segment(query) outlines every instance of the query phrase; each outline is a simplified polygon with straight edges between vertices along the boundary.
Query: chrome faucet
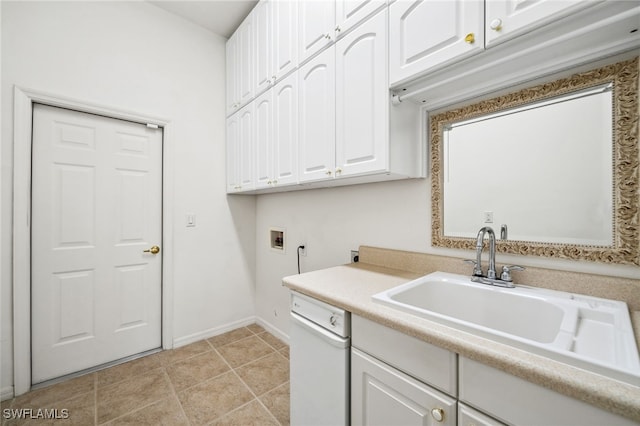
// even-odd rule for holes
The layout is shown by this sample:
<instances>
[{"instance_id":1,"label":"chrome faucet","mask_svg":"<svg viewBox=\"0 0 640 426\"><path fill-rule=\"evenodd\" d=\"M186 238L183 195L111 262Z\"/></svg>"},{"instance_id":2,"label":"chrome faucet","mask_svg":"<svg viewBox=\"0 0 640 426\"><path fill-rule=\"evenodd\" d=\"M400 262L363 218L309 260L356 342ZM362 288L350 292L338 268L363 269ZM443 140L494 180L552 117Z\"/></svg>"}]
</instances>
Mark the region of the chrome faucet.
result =
<instances>
[{"instance_id":1,"label":"chrome faucet","mask_svg":"<svg viewBox=\"0 0 640 426\"><path fill-rule=\"evenodd\" d=\"M496 274L495 257L496 243L494 230L490 227L483 227L478 231L476 242L476 260L466 260L466 262L473 263L474 267L471 280L475 282L511 288L515 287L512 281L511 275L511 271L519 271L525 268L517 265L508 265L503 267L502 273L499 279ZM489 259L486 277L483 273L481 263L481 257L484 245L484 240L487 233L489 237Z\"/></svg>"},{"instance_id":2,"label":"chrome faucet","mask_svg":"<svg viewBox=\"0 0 640 426\"><path fill-rule=\"evenodd\" d=\"M490 279L496 279L495 260L495 233L491 227L482 227L477 234L476 249L476 264L474 270L474 276L482 276L481 257L483 249L485 234L488 234L489 238L489 263L486 277Z\"/></svg>"}]
</instances>

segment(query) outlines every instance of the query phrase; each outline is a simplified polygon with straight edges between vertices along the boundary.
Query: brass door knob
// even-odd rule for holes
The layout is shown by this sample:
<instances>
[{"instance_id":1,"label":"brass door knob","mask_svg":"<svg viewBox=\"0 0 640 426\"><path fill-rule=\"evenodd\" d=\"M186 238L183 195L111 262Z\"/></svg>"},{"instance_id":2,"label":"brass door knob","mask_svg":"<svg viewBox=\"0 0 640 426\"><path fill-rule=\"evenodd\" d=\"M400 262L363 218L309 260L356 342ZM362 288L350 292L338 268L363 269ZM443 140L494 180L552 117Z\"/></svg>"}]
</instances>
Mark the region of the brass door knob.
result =
<instances>
[{"instance_id":1,"label":"brass door knob","mask_svg":"<svg viewBox=\"0 0 640 426\"><path fill-rule=\"evenodd\" d=\"M145 253L158 254L160 251L160 247L156 245L155 245L148 249L142 251Z\"/></svg>"}]
</instances>

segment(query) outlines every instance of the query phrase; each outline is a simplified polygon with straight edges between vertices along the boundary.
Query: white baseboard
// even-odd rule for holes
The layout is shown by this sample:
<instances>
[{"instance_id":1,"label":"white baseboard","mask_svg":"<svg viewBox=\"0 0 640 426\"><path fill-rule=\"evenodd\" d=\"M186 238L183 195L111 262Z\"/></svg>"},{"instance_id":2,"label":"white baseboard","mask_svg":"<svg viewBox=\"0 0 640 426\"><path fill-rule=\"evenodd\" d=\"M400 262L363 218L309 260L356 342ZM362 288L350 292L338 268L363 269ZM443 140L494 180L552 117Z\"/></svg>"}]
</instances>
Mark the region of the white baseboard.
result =
<instances>
[{"instance_id":1,"label":"white baseboard","mask_svg":"<svg viewBox=\"0 0 640 426\"><path fill-rule=\"evenodd\" d=\"M242 327L255 323L257 321L256 317L252 316L247 318L229 323L222 326L209 329L197 333L173 339L173 348L177 348L192 343L208 338Z\"/></svg>"},{"instance_id":2,"label":"white baseboard","mask_svg":"<svg viewBox=\"0 0 640 426\"><path fill-rule=\"evenodd\" d=\"M14 397L14 390L13 386L8 386L0 389L0 400L3 401L11 399Z\"/></svg>"},{"instance_id":3,"label":"white baseboard","mask_svg":"<svg viewBox=\"0 0 640 426\"><path fill-rule=\"evenodd\" d=\"M289 346L289 336L273 325L267 321L259 317L255 317L255 322L265 328L269 332L284 342Z\"/></svg>"}]
</instances>

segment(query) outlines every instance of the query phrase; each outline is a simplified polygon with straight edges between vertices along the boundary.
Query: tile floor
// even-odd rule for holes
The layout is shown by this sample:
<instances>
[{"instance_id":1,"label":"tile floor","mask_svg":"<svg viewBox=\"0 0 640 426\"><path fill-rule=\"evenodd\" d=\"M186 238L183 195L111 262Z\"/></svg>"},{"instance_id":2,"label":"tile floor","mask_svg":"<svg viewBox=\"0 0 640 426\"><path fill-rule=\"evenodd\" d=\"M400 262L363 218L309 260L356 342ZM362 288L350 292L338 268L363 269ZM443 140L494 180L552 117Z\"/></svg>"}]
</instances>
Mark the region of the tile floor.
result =
<instances>
[{"instance_id":1,"label":"tile floor","mask_svg":"<svg viewBox=\"0 0 640 426\"><path fill-rule=\"evenodd\" d=\"M289 425L289 347L255 323L232 331L173 350L164 351L30 392L12 400L2 402L2 425L42 425L54 422L41 419L5 419L6 409L28 408L34 417L38 415L37 409L57 410L60 417L64 416L64 410L68 410L68 419L55 421L56 424L84 425Z\"/></svg>"}]
</instances>

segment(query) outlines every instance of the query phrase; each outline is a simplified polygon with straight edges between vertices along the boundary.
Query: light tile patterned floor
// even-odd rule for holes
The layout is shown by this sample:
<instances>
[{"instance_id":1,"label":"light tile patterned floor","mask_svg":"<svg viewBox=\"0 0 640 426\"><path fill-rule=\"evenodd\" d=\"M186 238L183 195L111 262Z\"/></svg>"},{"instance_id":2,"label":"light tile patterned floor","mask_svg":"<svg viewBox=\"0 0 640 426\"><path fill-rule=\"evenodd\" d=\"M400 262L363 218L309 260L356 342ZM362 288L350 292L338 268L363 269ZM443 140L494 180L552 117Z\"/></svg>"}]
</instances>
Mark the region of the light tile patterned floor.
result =
<instances>
[{"instance_id":1,"label":"light tile patterned floor","mask_svg":"<svg viewBox=\"0 0 640 426\"><path fill-rule=\"evenodd\" d=\"M32 409L30 416L38 416L38 409L57 410L59 417L65 416L63 410L68 410L68 419L55 421L56 424L83 425L289 425L289 347L258 325L254 324L173 350L165 351L30 392L12 400L2 402L3 416L2 425L41 425L55 423L42 419L5 419L6 409Z\"/></svg>"}]
</instances>

